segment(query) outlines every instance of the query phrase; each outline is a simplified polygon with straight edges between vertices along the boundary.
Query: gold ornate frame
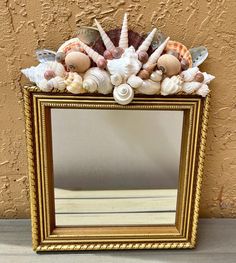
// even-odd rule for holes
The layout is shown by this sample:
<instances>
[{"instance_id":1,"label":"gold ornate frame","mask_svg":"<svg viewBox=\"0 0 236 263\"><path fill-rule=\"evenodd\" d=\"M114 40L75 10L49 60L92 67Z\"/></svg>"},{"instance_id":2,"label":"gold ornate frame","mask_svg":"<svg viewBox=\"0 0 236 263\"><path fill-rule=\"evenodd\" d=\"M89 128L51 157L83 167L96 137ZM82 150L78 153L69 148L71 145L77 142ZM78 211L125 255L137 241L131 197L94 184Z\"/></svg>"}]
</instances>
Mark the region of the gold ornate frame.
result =
<instances>
[{"instance_id":1,"label":"gold ornate frame","mask_svg":"<svg viewBox=\"0 0 236 263\"><path fill-rule=\"evenodd\" d=\"M24 99L28 157L28 168L30 185L32 232L33 249L38 252L47 251L98 250L151 249L162 249L191 248L195 247L199 209L199 204L203 172L209 108L209 97L203 98L196 96L156 96L136 97L131 104L124 106L116 104L111 96L95 95L91 96L85 95L81 96L55 91L48 93L42 92L36 87L24 87ZM55 225L54 191L53 184L50 108L105 109L120 110L124 109L137 110L179 110L184 111L184 115L179 182L177 204L176 225L131 227L109 227L105 226L93 227L59 227Z\"/></svg>"}]
</instances>

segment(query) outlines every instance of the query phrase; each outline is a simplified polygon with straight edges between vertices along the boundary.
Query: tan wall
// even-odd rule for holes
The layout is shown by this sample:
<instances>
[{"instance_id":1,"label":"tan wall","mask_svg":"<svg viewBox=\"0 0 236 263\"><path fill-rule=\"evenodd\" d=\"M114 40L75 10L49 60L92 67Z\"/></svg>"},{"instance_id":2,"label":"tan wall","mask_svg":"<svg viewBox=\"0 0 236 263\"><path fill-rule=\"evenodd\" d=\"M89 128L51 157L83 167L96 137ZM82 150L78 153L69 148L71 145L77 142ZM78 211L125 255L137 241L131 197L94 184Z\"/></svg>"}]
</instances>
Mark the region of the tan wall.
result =
<instances>
[{"instance_id":1,"label":"tan wall","mask_svg":"<svg viewBox=\"0 0 236 263\"><path fill-rule=\"evenodd\" d=\"M37 63L33 55L35 49L44 47L55 49L75 31L77 25L92 25L93 18L97 17L108 28L120 23L125 9L130 12L130 24L134 30L147 31L153 26L157 26L173 39L181 41L189 47L203 45L208 47L210 55L202 68L216 76L216 80L211 84L212 94L212 103L205 173L202 198L201 215L208 217L236 217L236 117L236 85L235 80L236 58L235 54L236 36L236 22L235 18L236 6L236 0L181 0L169 1L109 0L105 1L67 0L42 1L30 0L0 0L0 59L1 63L0 80L0 133L0 216L5 218L12 217L18 218L29 217L29 198L28 181L26 171L27 162L26 155L23 108L21 87L27 80L20 74L20 69Z\"/></svg>"}]
</instances>

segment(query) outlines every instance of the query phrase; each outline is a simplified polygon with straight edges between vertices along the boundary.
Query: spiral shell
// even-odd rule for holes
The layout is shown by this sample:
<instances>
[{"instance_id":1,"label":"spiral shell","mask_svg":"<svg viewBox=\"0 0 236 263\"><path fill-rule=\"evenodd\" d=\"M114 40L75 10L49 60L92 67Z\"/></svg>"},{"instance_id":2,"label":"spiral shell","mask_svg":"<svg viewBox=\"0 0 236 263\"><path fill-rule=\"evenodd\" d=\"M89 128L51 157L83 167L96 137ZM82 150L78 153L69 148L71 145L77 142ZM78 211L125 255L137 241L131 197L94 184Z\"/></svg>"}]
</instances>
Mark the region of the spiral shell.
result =
<instances>
[{"instance_id":1,"label":"spiral shell","mask_svg":"<svg viewBox=\"0 0 236 263\"><path fill-rule=\"evenodd\" d=\"M150 95L159 94L161 89L161 85L160 82L155 82L149 79L150 80L144 80L142 86L136 89L135 92L138 93L144 94L146 95Z\"/></svg>"},{"instance_id":2,"label":"spiral shell","mask_svg":"<svg viewBox=\"0 0 236 263\"><path fill-rule=\"evenodd\" d=\"M121 31L119 43L119 47L124 49L128 48L128 18L127 20L128 15L126 12L124 15L122 28Z\"/></svg>"},{"instance_id":3,"label":"spiral shell","mask_svg":"<svg viewBox=\"0 0 236 263\"><path fill-rule=\"evenodd\" d=\"M113 86L111 82L110 77L107 71L101 69L97 67L92 67L94 68L90 68L85 74L84 77L83 88L87 90L88 92L92 93L97 91L99 93L104 94L108 94L112 92Z\"/></svg>"},{"instance_id":4,"label":"spiral shell","mask_svg":"<svg viewBox=\"0 0 236 263\"><path fill-rule=\"evenodd\" d=\"M156 82L160 82L162 80L162 76L163 74L161 70L157 70L155 71L151 74L150 79Z\"/></svg>"},{"instance_id":5,"label":"spiral shell","mask_svg":"<svg viewBox=\"0 0 236 263\"><path fill-rule=\"evenodd\" d=\"M134 92L131 86L127 84L122 84L119 86L114 88L113 92L113 96L115 100L118 104L125 105L129 104L133 99L134 97Z\"/></svg>"},{"instance_id":6,"label":"spiral shell","mask_svg":"<svg viewBox=\"0 0 236 263\"><path fill-rule=\"evenodd\" d=\"M148 51L149 48L156 33L157 29L155 27L151 32L146 38L143 42L139 47L137 51L137 53L141 52L142 51Z\"/></svg>"},{"instance_id":7,"label":"spiral shell","mask_svg":"<svg viewBox=\"0 0 236 263\"><path fill-rule=\"evenodd\" d=\"M190 67L192 67L192 59L190 51L181 43L176 41L173 41L169 40L166 46L165 51L167 54L170 51L174 51L178 53L178 58L181 62L182 59L185 59Z\"/></svg>"},{"instance_id":8,"label":"spiral shell","mask_svg":"<svg viewBox=\"0 0 236 263\"><path fill-rule=\"evenodd\" d=\"M60 77L61 76L56 76L56 77L49 80L47 85L51 88L54 88L60 90L64 90L66 87L66 85L64 81L64 78Z\"/></svg>"},{"instance_id":9,"label":"spiral shell","mask_svg":"<svg viewBox=\"0 0 236 263\"><path fill-rule=\"evenodd\" d=\"M82 78L79 74L75 72L71 72L68 77L66 81L65 82L67 86L68 87L66 87L68 91L74 94L78 94L85 93L86 91L83 87L82 82Z\"/></svg>"},{"instance_id":10,"label":"spiral shell","mask_svg":"<svg viewBox=\"0 0 236 263\"><path fill-rule=\"evenodd\" d=\"M123 79L122 75L121 75L117 73L118 74L111 75L110 80L111 78L111 83L115 86L119 86L121 83L122 85Z\"/></svg>"},{"instance_id":11,"label":"spiral shell","mask_svg":"<svg viewBox=\"0 0 236 263\"><path fill-rule=\"evenodd\" d=\"M182 89L185 93L190 94L192 94L199 89L202 85L202 83L193 81L191 82L184 82L183 85L183 89Z\"/></svg>"},{"instance_id":12,"label":"spiral shell","mask_svg":"<svg viewBox=\"0 0 236 263\"><path fill-rule=\"evenodd\" d=\"M179 92L182 90L182 83L183 83L180 76L172 76L171 78L167 77L162 81L161 86L161 95L165 95L164 96L178 93Z\"/></svg>"},{"instance_id":13,"label":"spiral shell","mask_svg":"<svg viewBox=\"0 0 236 263\"><path fill-rule=\"evenodd\" d=\"M204 79L203 83L205 84L209 84L211 81L215 79L215 76L212 75L205 72L201 73L204 75Z\"/></svg>"},{"instance_id":14,"label":"spiral shell","mask_svg":"<svg viewBox=\"0 0 236 263\"><path fill-rule=\"evenodd\" d=\"M169 54L165 54L161 56L160 57L158 60L157 65L159 69L163 70L164 73L169 77L176 75L181 71L181 65L179 61L175 56Z\"/></svg>"},{"instance_id":15,"label":"spiral shell","mask_svg":"<svg viewBox=\"0 0 236 263\"><path fill-rule=\"evenodd\" d=\"M199 68L197 67L193 67L181 72L180 76L183 78L183 81L188 82L189 82L193 81L196 75L199 71Z\"/></svg>"},{"instance_id":16,"label":"spiral shell","mask_svg":"<svg viewBox=\"0 0 236 263\"><path fill-rule=\"evenodd\" d=\"M206 97L210 91L208 87L208 85L204 84L202 84L200 88L196 91L196 94L202 96L202 97Z\"/></svg>"},{"instance_id":17,"label":"spiral shell","mask_svg":"<svg viewBox=\"0 0 236 263\"><path fill-rule=\"evenodd\" d=\"M127 81L127 82L131 87L135 89L141 87L143 83L143 81L140 77L133 75L131 76L130 76L128 80Z\"/></svg>"}]
</instances>

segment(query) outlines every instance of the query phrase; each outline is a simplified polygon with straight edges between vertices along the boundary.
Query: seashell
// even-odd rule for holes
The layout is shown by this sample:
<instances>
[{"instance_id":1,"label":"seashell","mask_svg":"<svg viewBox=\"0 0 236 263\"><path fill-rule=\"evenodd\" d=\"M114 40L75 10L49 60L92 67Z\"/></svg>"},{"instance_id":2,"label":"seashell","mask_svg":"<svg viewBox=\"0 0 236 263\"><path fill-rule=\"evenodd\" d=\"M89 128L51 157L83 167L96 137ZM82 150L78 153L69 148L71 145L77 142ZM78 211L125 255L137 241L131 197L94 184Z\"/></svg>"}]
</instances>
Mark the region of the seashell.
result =
<instances>
[{"instance_id":1,"label":"seashell","mask_svg":"<svg viewBox=\"0 0 236 263\"><path fill-rule=\"evenodd\" d=\"M60 77L61 76L56 76L56 77L49 80L47 84L49 87L54 88L60 90L64 90L66 87L66 85L64 81L64 78Z\"/></svg>"},{"instance_id":2,"label":"seashell","mask_svg":"<svg viewBox=\"0 0 236 263\"><path fill-rule=\"evenodd\" d=\"M151 74L150 79L156 82L160 82L162 80L162 76L163 74L161 70L157 70L155 71Z\"/></svg>"},{"instance_id":3,"label":"seashell","mask_svg":"<svg viewBox=\"0 0 236 263\"><path fill-rule=\"evenodd\" d=\"M36 54L37 60L41 63L42 63L50 61L55 61L56 53L56 52L46 49L41 49L43 50L36 50Z\"/></svg>"},{"instance_id":4,"label":"seashell","mask_svg":"<svg viewBox=\"0 0 236 263\"><path fill-rule=\"evenodd\" d=\"M160 56L157 63L158 68L164 72L168 77L170 77L174 75L177 75L181 70L181 65L179 61L175 56L167 54L163 54L165 55Z\"/></svg>"},{"instance_id":5,"label":"seashell","mask_svg":"<svg viewBox=\"0 0 236 263\"><path fill-rule=\"evenodd\" d=\"M166 38L166 37L158 28L153 39L151 46L153 50L155 50L163 43Z\"/></svg>"},{"instance_id":6,"label":"seashell","mask_svg":"<svg viewBox=\"0 0 236 263\"><path fill-rule=\"evenodd\" d=\"M202 97L206 97L210 91L207 84L202 84L200 88L196 91L196 94L202 96Z\"/></svg>"},{"instance_id":7,"label":"seashell","mask_svg":"<svg viewBox=\"0 0 236 263\"><path fill-rule=\"evenodd\" d=\"M161 86L161 95L167 96L165 95L175 94L181 91L182 89L182 83L183 83L180 76L172 76L171 78L167 77L162 81Z\"/></svg>"},{"instance_id":8,"label":"seashell","mask_svg":"<svg viewBox=\"0 0 236 263\"><path fill-rule=\"evenodd\" d=\"M111 50L111 53L114 59L115 57L116 59L120 58L123 53L124 53L124 49L119 47L118 47L116 48L115 48Z\"/></svg>"},{"instance_id":9,"label":"seashell","mask_svg":"<svg viewBox=\"0 0 236 263\"><path fill-rule=\"evenodd\" d=\"M134 92L131 86L127 84L122 84L117 87L114 88L113 92L113 96L115 100L118 104L125 105L129 104L133 99L134 97Z\"/></svg>"},{"instance_id":10,"label":"seashell","mask_svg":"<svg viewBox=\"0 0 236 263\"><path fill-rule=\"evenodd\" d=\"M67 77L64 81L67 86L71 84L74 78L75 73L73 72L69 72Z\"/></svg>"},{"instance_id":11,"label":"seashell","mask_svg":"<svg viewBox=\"0 0 236 263\"><path fill-rule=\"evenodd\" d=\"M121 31L119 43L119 47L124 49L128 48L128 23L127 19L128 15L126 12L124 15L122 28Z\"/></svg>"},{"instance_id":12,"label":"seashell","mask_svg":"<svg viewBox=\"0 0 236 263\"><path fill-rule=\"evenodd\" d=\"M176 41L173 41L169 40L165 48L165 52L168 53L170 50L175 51L178 53L178 58L181 62L182 59L185 59L190 67L192 67L192 59L190 51L181 43Z\"/></svg>"},{"instance_id":13,"label":"seashell","mask_svg":"<svg viewBox=\"0 0 236 263\"><path fill-rule=\"evenodd\" d=\"M118 85L122 84L123 80L122 76L119 74L113 74L115 75L111 75L110 80L111 78L111 83L115 86L120 86Z\"/></svg>"},{"instance_id":14,"label":"seashell","mask_svg":"<svg viewBox=\"0 0 236 263\"><path fill-rule=\"evenodd\" d=\"M139 52L143 51L147 52L149 48L156 33L157 29L155 27L151 32L146 38L143 42L139 47L137 51L138 54Z\"/></svg>"},{"instance_id":15,"label":"seashell","mask_svg":"<svg viewBox=\"0 0 236 263\"><path fill-rule=\"evenodd\" d=\"M213 80L215 79L215 76L212 75L205 72L201 73L204 75L204 79L203 84L208 84Z\"/></svg>"},{"instance_id":16,"label":"seashell","mask_svg":"<svg viewBox=\"0 0 236 263\"><path fill-rule=\"evenodd\" d=\"M96 91L99 93L106 94L108 94L112 92L113 86L111 82L110 77L107 71L101 69L97 67L92 67L94 68L90 68L85 74L84 77L83 86L87 91L92 93Z\"/></svg>"},{"instance_id":17,"label":"seashell","mask_svg":"<svg viewBox=\"0 0 236 263\"><path fill-rule=\"evenodd\" d=\"M71 51L73 52L68 53L65 58L65 63L67 67L70 71L79 73L83 73L86 71L87 71L91 64L91 62L88 56L85 54L81 52Z\"/></svg>"},{"instance_id":18,"label":"seashell","mask_svg":"<svg viewBox=\"0 0 236 263\"><path fill-rule=\"evenodd\" d=\"M97 66L102 69L105 69L107 64L107 62L105 58L100 58L97 63Z\"/></svg>"},{"instance_id":19,"label":"seashell","mask_svg":"<svg viewBox=\"0 0 236 263\"><path fill-rule=\"evenodd\" d=\"M167 44L170 38L168 37L156 50L152 53L148 60L143 66L143 68L146 68L151 65L156 63L158 59L161 55Z\"/></svg>"},{"instance_id":20,"label":"seashell","mask_svg":"<svg viewBox=\"0 0 236 263\"><path fill-rule=\"evenodd\" d=\"M60 63L64 63L66 55L66 53L62 52L57 52L55 58L56 61Z\"/></svg>"},{"instance_id":21,"label":"seashell","mask_svg":"<svg viewBox=\"0 0 236 263\"><path fill-rule=\"evenodd\" d=\"M99 36L100 36L99 32L97 28L85 26L81 26L78 30L76 36L78 38L84 43L88 45L92 45L96 40L100 38Z\"/></svg>"},{"instance_id":22,"label":"seashell","mask_svg":"<svg viewBox=\"0 0 236 263\"><path fill-rule=\"evenodd\" d=\"M45 79L42 80L37 83L36 83L39 88L43 91L45 92L49 92L54 88L52 86L48 85L48 81Z\"/></svg>"},{"instance_id":23,"label":"seashell","mask_svg":"<svg viewBox=\"0 0 236 263\"><path fill-rule=\"evenodd\" d=\"M183 85L183 89L182 89L185 93L190 94L194 93L197 90L201 87L202 83L194 81L190 82L184 82Z\"/></svg>"},{"instance_id":24,"label":"seashell","mask_svg":"<svg viewBox=\"0 0 236 263\"><path fill-rule=\"evenodd\" d=\"M78 41L83 49L84 49L88 56L97 64L100 59L104 59L105 58L91 48L78 39Z\"/></svg>"},{"instance_id":25,"label":"seashell","mask_svg":"<svg viewBox=\"0 0 236 263\"><path fill-rule=\"evenodd\" d=\"M203 46L198 46L200 47L196 47L192 48L189 50L191 54L192 58L192 67L196 67L200 65L205 61L208 56L208 52L207 48Z\"/></svg>"},{"instance_id":26,"label":"seashell","mask_svg":"<svg viewBox=\"0 0 236 263\"><path fill-rule=\"evenodd\" d=\"M189 67L189 62L185 59L183 58L181 61L181 69L183 70L187 70Z\"/></svg>"},{"instance_id":27,"label":"seashell","mask_svg":"<svg viewBox=\"0 0 236 263\"><path fill-rule=\"evenodd\" d=\"M44 73L44 78L47 80L49 80L55 77L56 75L54 71L52 70L46 70Z\"/></svg>"},{"instance_id":28,"label":"seashell","mask_svg":"<svg viewBox=\"0 0 236 263\"><path fill-rule=\"evenodd\" d=\"M194 80L201 83L204 81L204 75L200 72L199 72L195 75Z\"/></svg>"},{"instance_id":29,"label":"seashell","mask_svg":"<svg viewBox=\"0 0 236 263\"><path fill-rule=\"evenodd\" d=\"M140 77L133 75L129 77L127 81L127 85L128 84L133 88L135 89L141 87L143 83L143 81Z\"/></svg>"},{"instance_id":30,"label":"seashell","mask_svg":"<svg viewBox=\"0 0 236 263\"><path fill-rule=\"evenodd\" d=\"M79 94L86 93L86 91L83 87L82 81L83 82L82 78L78 73L74 72L73 71L70 75L69 73L69 79L70 77L72 81L68 81L68 80L65 82L70 84L66 86L68 87L66 87L68 91L74 94Z\"/></svg>"},{"instance_id":31,"label":"seashell","mask_svg":"<svg viewBox=\"0 0 236 263\"><path fill-rule=\"evenodd\" d=\"M135 51L134 47L132 46L128 48L127 48L119 59L108 60L107 63L107 68L111 75L119 74L122 76L123 80L127 80L131 75L136 75L140 70L142 66L142 64L139 60L138 58L138 54Z\"/></svg>"},{"instance_id":32,"label":"seashell","mask_svg":"<svg viewBox=\"0 0 236 263\"><path fill-rule=\"evenodd\" d=\"M79 48L81 46L79 42L80 41L79 38L74 38L70 39L65 42L61 45L57 51L57 53L60 53L61 52L66 54L69 53L67 52L76 48Z\"/></svg>"},{"instance_id":33,"label":"seashell","mask_svg":"<svg viewBox=\"0 0 236 263\"><path fill-rule=\"evenodd\" d=\"M103 57L106 59L113 59L113 55L112 55L111 51L107 50L105 50L103 54Z\"/></svg>"},{"instance_id":34,"label":"seashell","mask_svg":"<svg viewBox=\"0 0 236 263\"><path fill-rule=\"evenodd\" d=\"M35 68L34 66L29 68L23 69L21 71L29 80L37 85L37 86L42 85L43 88L41 89L47 90L47 87L43 84L47 83L47 81L44 77L44 73L49 70L53 71L54 72L56 76L64 77L66 73L66 72L63 65L55 61L47 61L49 62L39 63Z\"/></svg>"},{"instance_id":35,"label":"seashell","mask_svg":"<svg viewBox=\"0 0 236 263\"><path fill-rule=\"evenodd\" d=\"M146 95L150 95L159 94L161 89L161 85L160 82L155 82L149 79L150 80L144 80L142 86L136 89L135 92L138 93L144 94Z\"/></svg>"},{"instance_id":36,"label":"seashell","mask_svg":"<svg viewBox=\"0 0 236 263\"><path fill-rule=\"evenodd\" d=\"M136 52L138 53L138 57L139 59L143 64L147 62L148 61L148 57L149 57L147 52L145 51L138 51L140 52Z\"/></svg>"},{"instance_id":37,"label":"seashell","mask_svg":"<svg viewBox=\"0 0 236 263\"><path fill-rule=\"evenodd\" d=\"M179 55L177 52L178 51L173 50L170 50L165 53L168 54L175 56L177 59Z\"/></svg>"},{"instance_id":38,"label":"seashell","mask_svg":"<svg viewBox=\"0 0 236 263\"><path fill-rule=\"evenodd\" d=\"M199 68L197 67L193 67L181 72L180 76L183 78L183 81L188 82L193 81L196 75L199 71Z\"/></svg>"},{"instance_id":39,"label":"seashell","mask_svg":"<svg viewBox=\"0 0 236 263\"><path fill-rule=\"evenodd\" d=\"M152 64L154 65L151 65L148 67L144 69L139 72L138 76L143 79L148 79L156 66L156 64Z\"/></svg>"},{"instance_id":40,"label":"seashell","mask_svg":"<svg viewBox=\"0 0 236 263\"><path fill-rule=\"evenodd\" d=\"M100 34L100 35L107 50L109 50L109 51L115 48L114 44L113 43L110 39L107 34L103 29L99 22L95 19L95 22Z\"/></svg>"}]
</instances>

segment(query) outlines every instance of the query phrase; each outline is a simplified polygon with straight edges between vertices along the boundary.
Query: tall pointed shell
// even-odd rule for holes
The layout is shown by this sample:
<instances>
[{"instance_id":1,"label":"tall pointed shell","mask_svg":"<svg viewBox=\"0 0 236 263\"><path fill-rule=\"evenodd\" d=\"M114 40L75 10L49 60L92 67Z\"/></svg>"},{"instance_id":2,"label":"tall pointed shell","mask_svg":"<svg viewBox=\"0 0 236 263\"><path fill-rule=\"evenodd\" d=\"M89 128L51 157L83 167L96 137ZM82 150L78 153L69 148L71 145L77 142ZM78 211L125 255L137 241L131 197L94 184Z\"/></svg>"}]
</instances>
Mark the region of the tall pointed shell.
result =
<instances>
[{"instance_id":1,"label":"tall pointed shell","mask_svg":"<svg viewBox=\"0 0 236 263\"><path fill-rule=\"evenodd\" d=\"M122 28L121 31L119 43L119 47L124 49L128 48L128 18L127 20L128 15L126 12L124 15Z\"/></svg>"},{"instance_id":2,"label":"tall pointed shell","mask_svg":"<svg viewBox=\"0 0 236 263\"><path fill-rule=\"evenodd\" d=\"M118 104L125 105L129 104L133 99L134 97L134 92L131 86L127 84L122 84L119 86L114 88L113 92L113 96L115 100Z\"/></svg>"},{"instance_id":3,"label":"tall pointed shell","mask_svg":"<svg viewBox=\"0 0 236 263\"><path fill-rule=\"evenodd\" d=\"M148 51L149 48L151 44L157 30L155 27L151 32L146 38L143 42L139 47L137 51L137 53L141 51Z\"/></svg>"},{"instance_id":4,"label":"tall pointed shell","mask_svg":"<svg viewBox=\"0 0 236 263\"><path fill-rule=\"evenodd\" d=\"M195 67L199 66L200 65L205 61L208 56L208 52L207 48L203 46L198 46L200 47L196 47L192 48L189 50L191 54L193 63L192 66Z\"/></svg>"},{"instance_id":5,"label":"tall pointed shell","mask_svg":"<svg viewBox=\"0 0 236 263\"><path fill-rule=\"evenodd\" d=\"M170 38L168 37L156 50L152 53L148 60L143 66L143 68L146 68L150 66L151 65L156 63L158 59L161 55L165 48Z\"/></svg>"},{"instance_id":6,"label":"tall pointed shell","mask_svg":"<svg viewBox=\"0 0 236 263\"><path fill-rule=\"evenodd\" d=\"M144 80L142 86L136 89L135 92L143 94L150 95L159 94L161 89L161 87L160 82L155 82L150 79L146 80Z\"/></svg>"},{"instance_id":7,"label":"tall pointed shell","mask_svg":"<svg viewBox=\"0 0 236 263\"><path fill-rule=\"evenodd\" d=\"M101 37L105 46L107 50L113 50L111 49L115 48L115 46L108 36L106 32L103 29L99 22L95 19L95 22L98 29Z\"/></svg>"},{"instance_id":8,"label":"tall pointed shell","mask_svg":"<svg viewBox=\"0 0 236 263\"><path fill-rule=\"evenodd\" d=\"M112 92L113 86L111 82L110 77L107 71L100 69L97 67L92 67L94 68L90 68L85 74L84 77L83 86L87 91L92 93L97 91L99 93L104 94L108 94Z\"/></svg>"},{"instance_id":9,"label":"tall pointed shell","mask_svg":"<svg viewBox=\"0 0 236 263\"><path fill-rule=\"evenodd\" d=\"M181 72L180 76L182 77L185 82L189 82L193 81L196 75L199 71L199 68L197 67L193 67Z\"/></svg>"},{"instance_id":10,"label":"tall pointed shell","mask_svg":"<svg viewBox=\"0 0 236 263\"><path fill-rule=\"evenodd\" d=\"M78 39L78 41L81 46L92 60L97 64L100 59L104 59L105 58L91 48Z\"/></svg>"},{"instance_id":11,"label":"tall pointed shell","mask_svg":"<svg viewBox=\"0 0 236 263\"><path fill-rule=\"evenodd\" d=\"M166 46L165 50L168 54L169 51L173 51L177 53L178 55L178 59L181 61L183 59L187 61L190 68L191 66L192 68L192 59L190 51L181 43L176 41L173 41L169 40Z\"/></svg>"}]
</instances>

